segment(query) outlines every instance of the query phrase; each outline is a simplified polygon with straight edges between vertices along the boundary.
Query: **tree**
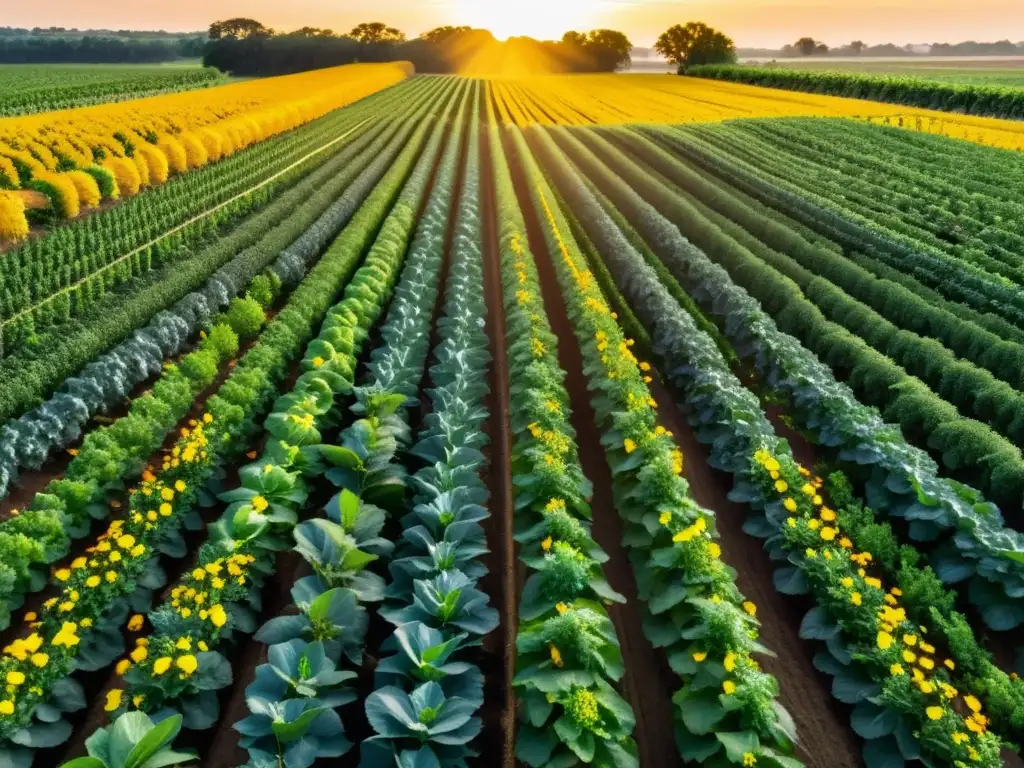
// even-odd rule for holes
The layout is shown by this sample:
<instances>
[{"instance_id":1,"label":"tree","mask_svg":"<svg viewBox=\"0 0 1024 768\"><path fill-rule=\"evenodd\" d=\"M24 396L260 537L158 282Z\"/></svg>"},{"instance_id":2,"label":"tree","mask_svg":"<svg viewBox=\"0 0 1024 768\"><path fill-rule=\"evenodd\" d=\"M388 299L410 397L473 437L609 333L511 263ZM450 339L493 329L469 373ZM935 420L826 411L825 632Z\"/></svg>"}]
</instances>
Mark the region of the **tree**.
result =
<instances>
[{"instance_id":1,"label":"tree","mask_svg":"<svg viewBox=\"0 0 1024 768\"><path fill-rule=\"evenodd\" d=\"M420 35L421 39L431 42L440 43L457 36L472 32L473 28L469 26L458 26L444 25L428 31Z\"/></svg>"},{"instance_id":2,"label":"tree","mask_svg":"<svg viewBox=\"0 0 1024 768\"><path fill-rule=\"evenodd\" d=\"M331 29L306 26L289 33L289 36L296 37L325 38L332 38L337 36Z\"/></svg>"},{"instance_id":3,"label":"tree","mask_svg":"<svg viewBox=\"0 0 1024 768\"><path fill-rule=\"evenodd\" d=\"M735 44L731 38L701 22L689 22L684 25L674 25L660 35L653 48L682 71L691 66L702 64L721 64L734 63L736 59Z\"/></svg>"},{"instance_id":4,"label":"tree","mask_svg":"<svg viewBox=\"0 0 1024 768\"><path fill-rule=\"evenodd\" d=\"M867 46L864 42L859 40L854 40L856 41L851 42L849 46L850 50L856 55L861 55L863 51Z\"/></svg>"},{"instance_id":5,"label":"tree","mask_svg":"<svg viewBox=\"0 0 1024 768\"><path fill-rule=\"evenodd\" d=\"M575 31L568 31L563 34L561 42L566 45L581 48L585 48L587 44L587 34Z\"/></svg>"},{"instance_id":6,"label":"tree","mask_svg":"<svg viewBox=\"0 0 1024 768\"><path fill-rule=\"evenodd\" d=\"M801 55L808 56L815 54L816 41L810 37L803 37L796 42L795 47L800 53Z\"/></svg>"},{"instance_id":7,"label":"tree","mask_svg":"<svg viewBox=\"0 0 1024 768\"><path fill-rule=\"evenodd\" d=\"M829 46L822 42L816 42L814 49L814 55L824 55L828 54L829 50Z\"/></svg>"},{"instance_id":8,"label":"tree","mask_svg":"<svg viewBox=\"0 0 1024 768\"><path fill-rule=\"evenodd\" d=\"M614 71L621 67L628 67L631 63L630 52L633 46L627 36L623 33L615 30L605 29L592 30L587 36L586 50L592 56L599 71Z\"/></svg>"},{"instance_id":9,"label":"tree","mask_svg":"<svg viewBox=\"0 0 1024 768\"><path fill-rule=\"evenodd\" d=\"M241 40L253 37L269 37L274 33L256 20L242 17L238 17L223 21L214 22L209 26L209 40L232 39Z\"/></svg>"},{"instance_id":10,"label":"tree","mask_svg":"<svg viewBox=\"0 0 1024 768\"><path fill-rule=\"evenodd\" d=\"M404 42L406 38L404 33L381 22L359 23L348 35L359 42L368 43L393 43Z\"/></svg>"}]
</instances>

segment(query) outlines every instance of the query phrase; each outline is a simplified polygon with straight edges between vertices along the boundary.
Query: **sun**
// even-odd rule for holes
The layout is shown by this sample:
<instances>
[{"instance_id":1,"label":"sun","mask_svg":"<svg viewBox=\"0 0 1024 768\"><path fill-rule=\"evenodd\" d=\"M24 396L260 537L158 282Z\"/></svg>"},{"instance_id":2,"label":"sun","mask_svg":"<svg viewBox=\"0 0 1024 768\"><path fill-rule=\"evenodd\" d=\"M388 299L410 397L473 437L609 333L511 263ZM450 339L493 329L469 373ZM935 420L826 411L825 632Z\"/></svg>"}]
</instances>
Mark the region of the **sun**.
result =
<instances>
[{"instance_id":1,"label":"sun","mask_svg":"<svg viewBox=\"0 0 1024 768\"><path fill-rule=\"evenodd\" d=\"M453 0L454 7L452 23L490 30L498 40L504 40L511 36L528 36L540 40L559 40L567 30L588 31L597 25L599 12L606 3L602 0Z\"/></svg>"}]
</instances>

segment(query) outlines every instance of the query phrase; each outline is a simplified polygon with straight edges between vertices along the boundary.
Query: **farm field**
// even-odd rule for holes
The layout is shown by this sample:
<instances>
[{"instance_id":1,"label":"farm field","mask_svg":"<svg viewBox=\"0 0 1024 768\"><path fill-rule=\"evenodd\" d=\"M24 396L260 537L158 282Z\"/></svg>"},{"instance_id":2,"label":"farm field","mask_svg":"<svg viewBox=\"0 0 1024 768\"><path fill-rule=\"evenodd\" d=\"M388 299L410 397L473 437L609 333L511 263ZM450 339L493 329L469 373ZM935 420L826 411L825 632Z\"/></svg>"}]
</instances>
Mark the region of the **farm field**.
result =
<instances>
[{"instance_id":1,"label":"farm field","mask_svg":"<svg viewBox=\"0 0 1024 768\"><path fill-rule=\"evenodd\" d=\"M91 140L137 172L175 141L199 151L208 131L233 145L72 216L36 220L26 242L10 242L0 259L0 766L201 765L205 767L652 766L1018 767L1024 734L1024 455L1023 155L899 124L906 108L665 76L496 78L413 76L401 65L357 65L210 89L138 101L130 141L83 126L89 109L109 109L109 127L129 118L117 105L70 110L62 120L88 168L104 167ZM21 182L9 199L69 170L40 170L47 131L7 147ZM966 118L978 130L1015 134L1013 122ZM238 94L215 111L206 94ZM317 87L291 101L296 81Z\"/></svg>"},{"instance_id":2,"label":"farm field","mask_svg":"<svg viewBox=\"0 0 1024 768\"><path fill-rule=\"evenodd\" d=\"M152 65L58 65L0 64L0 117L65 109L81 106L134 99L170 92L190 90L220 84L225 80L218 71L197 66Z\"/></svg>"},{"instance_id":3,"label":"farm field","mask_svg":"<svg viewBox=\"0 0 1024 768\"><path fill-rule=\"evenodd\" d=\"M829 71L912 77L931 81L967 85L1024 87L1024 58L1004 57L988 57L957 58L947 57L927 57L907 59L875 59L827 58L823 59L807 58L794 59L786 58L774 60L772 66L813 71ZM758 61L756 65L763 66L765 62Z\"/></svg>"}]
</instances>

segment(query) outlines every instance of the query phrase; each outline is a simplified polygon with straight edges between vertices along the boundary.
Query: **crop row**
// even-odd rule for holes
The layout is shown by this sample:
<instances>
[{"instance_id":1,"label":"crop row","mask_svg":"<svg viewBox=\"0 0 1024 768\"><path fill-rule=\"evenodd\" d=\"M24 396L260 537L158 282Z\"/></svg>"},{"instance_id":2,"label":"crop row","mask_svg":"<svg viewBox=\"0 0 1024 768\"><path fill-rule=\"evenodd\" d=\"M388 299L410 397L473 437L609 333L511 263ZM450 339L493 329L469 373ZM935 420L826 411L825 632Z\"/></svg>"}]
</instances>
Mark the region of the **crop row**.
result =
<instances>
[{"instance_id":1,"label":"crop row","mask_svg":"<svg viewBox=\"0 0 1024 768\"><path fill-rule=\"evenodd\" d=\"M1008 630L1024 622L1024 608L1019 604L1023 574L1015 555L1023 547L1020 534L1004 526L998 509L972 489L940 476L933 460L903 439L898 427L885 423L873 408L860 404L846 385L837 382L831 370L792 337L780 331L773 320L745 290L734 283L730 274L682 236L677 227L644 199L678 203L671 190L648 173L639 171L620 151L606 142L601 145L602 157L610 159L611 168L564 133L559 136L576 161L642 233L659 258L731 342L739 357L750 360L768 389L782 398L795 422L818 444L837 450L847 466L862 468L868 501L878 512L907 520L911 536L918 542L928 542L933 565L944 582L969 584L971 598L990 628ZM687 230L708 226L705 219L687 219ZM624 178L645 194L642 198Z\"/></svg>"},{"instance_id":2,"label":"crop row","mask_svg":"<svg viewBox=\"0 0 1024 768\"><path fill-rule=\"evenodd\" d=\"M157 96L124 104L110 104L0 120L0 189L30 189L45 195L51 203L44 211L47 218L75 218L83 204L92 207L101 200L135 193L143 186L163 184L169 176L226 157L247 146L300 125L406 78L410 72L406 63L351 65L288 76L243 82L200 91ZM27 234L25 228L4 231L3 236L19 238Z\"/></svg>"},{"instance_id":3,"label":"crop row","mask_svg":"<svg viewBox=\"0 0 1024 768\"><path fill-rule=\"evenodd\" d=\"M5 585L12 608L26 590L39 588L43 585L33 574L32 563L52 562L66 551L71 537L88 533L89 516L105 516L108 504L126 480L137 474L148 456L162 441L167 429L154 429L153 416L165 426L174 423L165 412L153 414L153 399L145 398L110 428L115 435L132 438L123 442L89 436L62 479L52 483L24 513L1 524L8 536L3 542L5 549L5 567L11 575ZM338 175L338 184L351 181L344 193L313 222L307 217L305 234L294 240L294 227L287 227L281 244L266 250L272 254L292 241L269 267L275 285L287 287L297 283L334 234L346 224L396 156L415 123L414 117L396 128L397 134L388 151L381 154L359 174L360 164L351 164L350 174ZM338 193L339 186L332 181L316 192L326 206ZM304 216L319 209L310 205ZM124 384L118 377L111 377L115 384Z\"/></svg>"},{"instance_id":4,"label":"crop row","mask_svg":"<svg viewBox=\"0 0 1024 768\"><path fill-rule=\"evenodd\" d=\"M649 264L607 220L601 226L599 202L580 186L566 194L623 292L649 332L668 379L677 389L698 439L710 447L710 463L734 476L733 499L752 505L747 531L768 539L766 546L780 567L775 586L786 593L810 593L817 605L802 622L801 636L826 642L814 664L835 678L833 693L844 702L855 705L852 727L865 740L864 757L867 766L887 764L896 754L911 762L922 755L949 765L957 761L998 765L1001 740L989 730L989 717L996 718L1006 737L1014 733L1022 688L997 669L975 643L964 619L950 610L951 600L929 573L918 570L910 558L896 574L891 557L896 545L873 527L871 513L854 503L840 474L829 479L828 491L844 498L831 508L823 481L795 463L787 444L775 434L756 397L735 378L713 340L699 329L690 314L673 299ZM535 136L551 150L543 155L560 181L569 170L550 137ZM946 643L948 656L930 644L938 639L924 632L930 627ZM994 705L995 715L982 709L978 696ZM932 607L924 591L926 582L932 596L942 596ZM965 703L963 710L952 704L957 698ZM884 587L891 577L900 587Z\"/></svg>"},{"instance_id":5,"label":"crop row","mask_svg":"<svg viewBox=\"0 0 1024 768\"><path fill-rule=\"evenodd\" d=\"M730 81L766 87L885 102L958 113L1016 119L1024 118L1024 99L1017 88L935 82L913 77L850 72L826 72L777 67L703 65L687 69L687 76Z\"/></svg>"},{"instance_id":6,"label":"crop row","mask_svg":"<svg viewBox=\"0 0 1024 768\"><path fill-rule=\"evenodd\" d=\"M4 324L5 347L8 354L28 337L84 314L106 294L124 283L180 259L190 250L263 205L291 179L316 168L345 146L339 142L346 131L358 126L361 120L377 114L403 92L413 99L423 88L412 83L403 88L386 91L285 134L256 145L208 167L171 179L167 184L75 222L70 223L10 251L4 256L7 267L0 282L0 317Z\"/></svg>"},{"instance_id":7,"label":"crop row","mask_svg":"<svg viewBox=\"0 0 1024 768\"><path fill-rule=\"evenodd\" d=\"M219 465L240 452L255 428L255 419L275 395L277 386L325 313L377 230L423 142L414 138L341 235L295 292L286 308L268 325L256 346L244 356L216 396L210 398L200 424L186 432L157 475L144 481L138 492L130 495L129 516L113 523L91 551L111 554L77 560L68 570L55 573L63 588L62 596L47 602L39 636L42 644L51 645L58 637L67 649L49 664L48 682L58 679L76 666L79 647L95 647L105 658L122 647L118 630L127 613L127 602L147 601L137 588L162 584L159 568L146 556L155 549L180 557L186 554L176 531L183 525L200 523L193 508L202 487L217 476ZM50 697L49 685L31 686L38 693L18 699L4 736L25 747L38 735L40 722L26 726L27 717L36 711L36 697ZM217 533L245 532L247 523L241 516L231 515L211 530L212 542L199 555L219 555L217 543L227 541ZM193 616L193 629L218 630L228 622L225 602L210 602L205 620ZM136 578L107 580L107 570L118 575L117 562L131 567ZM18 662L16 651L32 639L14 641L4 662ZM348 288L349 294L365 291L368 273ZM94 596L106 595L106 606L92 605ZM90 583L100 577L99 592ZM239 551L247 565L256 564ZM246 587L232 580L230 588ZM416 135L421 137L427 123L423 124ZM358 300L350 297L348 307ZM236 559L231 565L243 567Z\"/></svg>"},{"instance_id":8,"label":"crop row","mask_svg":"<svg viewBox=\"0 0 1024 768\"><path fill-rule=\"evenodd\" d=\"M624 540L636 575L640 596L650 614L645 630L655 647L663 647L684 686L674 698L683 735L678 739L683 760L723 760L733 764L801 765L791 757L796 736L792 721L776 700L779 684L762 670L752 654L763 650L757 641L756 606L738 592L733 571L723 563L721 546L715 541L714 516L693 501L683 474L683 456L672 434L658 424L657 406L648 387L650 365L638 361L579 250L560 211L551 204L553 196L521 133L511 128L526 175L582 353L592 399L612 473L617 510L627 524ZM614 223L607 217L545 133L533 132L535 147L574 212L601 250L618 233ZM613 247L627 246L620 233Z\"/></svg>"},{"instance_id":9,"label":"crop row","mask_svg":"<svg viewBox=\"0 0 1024 768\"><path fill-rule=\"evenodd\" d=\"M517 696L516 758L530 766L575 765L580 762L634 766L638 764L637 746L632 736L636 716L613 686L625 673L617 632L604 604L625 600L607 584L601 565L609 559L591 535L590 481L584 475L569 418L570 402L558 361L556 339L545 311L536 264L526 242L526 224L520 209L491 102L487 102L488 138L496 198L497 231L507 350L515 538L519 545L519 559L529 571L520 598L515 685Z\"/></svg>"},{"instance_id":10,"label":"crop row","mask_svg":"<svg viewBox=\"0 0 1024 768\"><path fill-rule=\"evenodd\" d=\"M59 110L92 104L147 97L165 93L210 87L221 83L224 77L214 68L170 68L162 66L136 67L113 66L81 67L28 66L0 67L0 82L3 88L3 97L0 101L0 116L6 117L15 115Z\"/></svg>"},{"instance_id":11,"label":"crop row","mask_svg":"<svg viewBox=\"0 0 1024 768\"><path fill-rule=\"evenodd\" d=\"M388 159L394 157L410 127L398 121L383 121L379 126L349 143L341 153L229 234L200 251L160 280L148 282L146 289L128 301L122 300L119 310L128 314L105 317L66 339L78 345L70 349L61 344L54 352L66 352L64 357L47 356L23 365L17 374L25 380L20 392L14 381L7 395L15 402L28 402L40 396L38 375L45 375L44 384L61 384L61 390L47 402L4 427L2 485L5 489L20 465L36 466L53 447L74 439L78 427L98 409L124 395L157 368L164 356L181 348L211 308L219 306L240 289L239 277L248 280L277 259L262 292L274 291L280 283L291 284L302 274L302 263L312 257L343 224L386 169ZM75 377L63 380L58 377L71 374L76 361L89 362L88 354L102 352L103 344L132 330L124 325L151 314L150 327L134 334L105 356L95 359ZM193 293L172 295L178 301L169 311L155 312L154 301L166 300L167 291L191 288ZM346 193L334 204L339 191L348 187ZM193 282L205 276L205 284Z\"/></svg>"}]
</instances>

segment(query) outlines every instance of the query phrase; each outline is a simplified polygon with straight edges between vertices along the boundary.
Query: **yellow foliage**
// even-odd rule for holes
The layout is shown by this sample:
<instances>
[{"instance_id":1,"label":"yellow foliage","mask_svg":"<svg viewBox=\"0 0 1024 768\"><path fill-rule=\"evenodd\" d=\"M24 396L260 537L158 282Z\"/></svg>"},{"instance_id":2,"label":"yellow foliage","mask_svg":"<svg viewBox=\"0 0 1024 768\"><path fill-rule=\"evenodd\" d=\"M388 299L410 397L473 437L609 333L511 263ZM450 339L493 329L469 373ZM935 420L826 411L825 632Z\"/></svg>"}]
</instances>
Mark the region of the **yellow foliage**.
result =
<instances>
[{"instance_id":1,"label":"yellow foliage","mask_svg":"<svg viewBox=\"0 0 1024 768\"><path fill-rule=\"evenodd\" d=\"M148 172L150 183L159 184L169 174L200 166L230 154L239 149L312 120L407 78L412 72L409 63L355 64L278 77L255 79L202 90L160 95L144 99L0 119L0 174L9 178L8 163L27 168L32 175L54 169L64 160L80 170L96 163L113 169L122 193L133 194ZM117 162L126 157L126 147L117 136L130 141L145 170L132 161ZM165 164L158 161L149 147L163 153Z\"/></svg>"},{"instance_id":2,"label":"yellow foliage","mask_svg":"<svg viewBox=\"0 0 1024 768\"><path fill-rule=\"evenodd\" d=\"M28 236L29 229L22 198L16 193L0 190L0 242L21 240Z\"/></svg>"},{"instance_id":3,"label":"yellow foliage","mask_svg":"<svg viewBox=\"0 0 1024 768\"><path fill-rule=\"evenodd\" d=\"M184 172L188 167L187 159L184 147L181 144L175 137L168 135L160 137L157 145L164 154L170 169L175 172Z\"/></svg>"},{"instance_id":4,"label":"yellow foliage","mask_svg":"<svg viewBox=\"0 0 1024 768\"><path fill-rule=\"evenodd\" d=\"M113 173L119 192L120 196L133 195L139 191L142 181L137 166L130 159L113 157L105 160L102 165Z\"/></svg>"},{"instance_id":5,"label":"yellow foliage","mask_svg":"<svg viewBox=\"0 0 1024 768\"><path fill-rule=\"evenodd\" d=\"M0 189L5 188L18 188L20 185L20 178L14 163L7 157L0 155Z\"/></svg>"},{"instance_id":6,"label":"yellow foliage","mask_svg":"<svg viewBox=\"0 0 1024 768\"><path fill-rule=\"evenodd\" d=\"M144 157L148 172L148 185L159 185L166 182L169 174L169 165L167 156L155 146L146 142L142 142L135 147L135 155Z\"/></svg>"},{"instance_id":7,"label":"yellow foliage","mask_svg":"<svg viewBox=\"0 0 1024 768\"><path fill-rule=\"evenodd\" d=\"M139 175L141 186L149 186L150 182L149 167L145 157L142 153L136 152L129 160L134 163Z\"/></svg>"},{"instance_id":8,"label":"yellow foliage","mask_svg":"<svg viewBox=\"0 0 1024 768\"><path fill-rule=\"evenodd\" d=\"M98 184L94 178L84 171L73 170L64 174L75 186L81 206L90 207L94 207L98 205L101 199L101 195Z\"/></svg>"},{"instance_id":9,"label":"yellow foliage","mask_svg":"<svg viewBox=\"0 0 1024 768\"><path fill-rule=\"evenodd\" d=\"M531 123L552 124L631 123L671 123L712 122L739 118L790 117L844 117L944 135L1000 148L1024 150L1024 122L968 116L864 100L795 92L706 79L660 75L546 75L520 78L490 78L492 92L500 119L523 126Z\"/></svg>"},{"instance_id":10,"label":"yellow foliage","mask_svg":"<svg viewBox=\"0 0 1024 768\"><path fill-rule=\"evenodd\" d=\"M55 199L51 196L51 203L57 210L60 216L65 219L71 219L77 217L80 212L80 203L77 189L73 181L65 174L43 170L33 173L33 181L41 182L56 192Z\"/></svg>"}]
</instances>

